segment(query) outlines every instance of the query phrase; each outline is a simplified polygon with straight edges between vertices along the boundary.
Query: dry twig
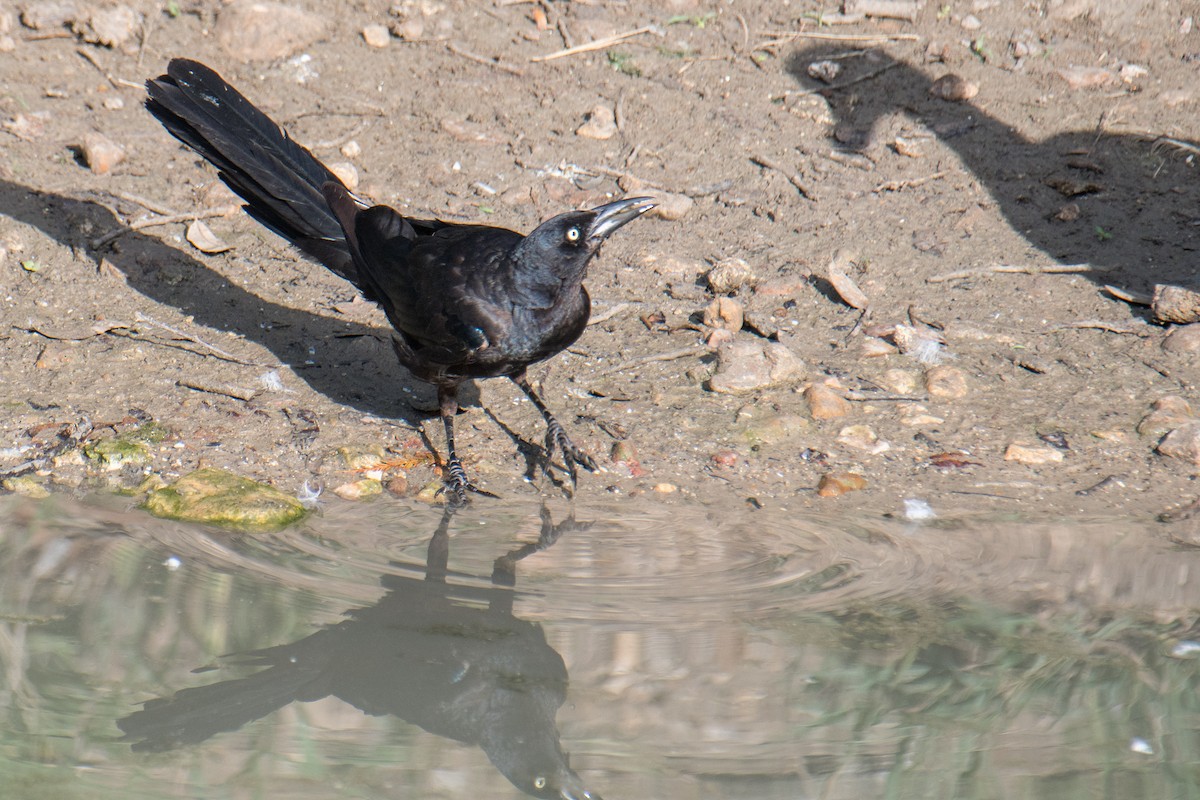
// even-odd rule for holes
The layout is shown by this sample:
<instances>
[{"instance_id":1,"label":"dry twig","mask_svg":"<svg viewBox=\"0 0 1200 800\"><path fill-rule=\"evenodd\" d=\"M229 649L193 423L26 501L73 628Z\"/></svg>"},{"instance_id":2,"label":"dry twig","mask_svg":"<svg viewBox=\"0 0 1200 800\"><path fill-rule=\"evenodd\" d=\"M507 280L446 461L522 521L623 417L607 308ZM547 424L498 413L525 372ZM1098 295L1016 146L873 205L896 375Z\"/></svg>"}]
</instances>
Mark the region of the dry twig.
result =
<instances>
[{"instance_id":1,"label":"dry twig","mask_svg":"<svg viewBox=\"0 0 1200 800\"><path fill-rule=\"evenodd\" d=\"M704 345L692 345L685 348L637 357L599 372L598 375L606 375L622 371L633 367L651 363L674 360L710 352L710 348Z\"/></svg>"},{"instance_id":2,"label":"dry twig","mask_svg":"<svg viewBox=\"0 0 1200 800\"><path fill-rule=\"evenodd\" d=\"M1090 264L1076 264L1070 265L1054 264L1041 266L1019 265L997 265L990 267L963 270L930 277L926 279L928 283L937 283L971 277L976 277L999 273L1006 274L1027 274L1031 275L1046 274L1070 274L1107 271L1102 268L1096 267Z\"/></svg>"},{"instance_id":3,"label":"dry twig","mask_svg":"<svg viewBox=\"0 0 1200 800\"><path fill-rule=\"evenodd\" d=\"M152 227L182 222L186 222L230 215L241 209L241 205L226 205L203 211L176 214L154 217L136 221L99 237L91 242L92 249L96 249L109 243L127 233Z\"/></svg>"},{"instance_id":4,"label":"dry twig","mask_svg":"<svg viewBox=\"0 0 1200 800\"><path fill-rule=\"evenodd\" d=\"M751 155L750 159L753 163L781 174L807 199L815 202L817 198L814 193L810 190L798 175L777 162L760 155Z\"/></svg>"},{"instance_id":5,"label":"dry twig","mask_svg":"<svg viewBox=\"0 0 1200 800\"><path fill-rule=\"evenodd\" d=\"M473 53L462 48L453 42L447 42L446 45L448 50L453 53L474 62L500 70L518 76L523 76L526 72L521 68L501 62L497 59L484 56Z\"/></svg>"},{"instance_id":6,"label":"dry twig","mask_svg":"<svg viewBox=\"0 0 1200 800\"><path fill-rule=\"evenodd\" d=\"M565 49L543 56L531 57L530 62L544 62L581 53L603 49L640 35L657 31L656 26L649 25L632 30L606 37Z\"/></svg>"}]
</instances>

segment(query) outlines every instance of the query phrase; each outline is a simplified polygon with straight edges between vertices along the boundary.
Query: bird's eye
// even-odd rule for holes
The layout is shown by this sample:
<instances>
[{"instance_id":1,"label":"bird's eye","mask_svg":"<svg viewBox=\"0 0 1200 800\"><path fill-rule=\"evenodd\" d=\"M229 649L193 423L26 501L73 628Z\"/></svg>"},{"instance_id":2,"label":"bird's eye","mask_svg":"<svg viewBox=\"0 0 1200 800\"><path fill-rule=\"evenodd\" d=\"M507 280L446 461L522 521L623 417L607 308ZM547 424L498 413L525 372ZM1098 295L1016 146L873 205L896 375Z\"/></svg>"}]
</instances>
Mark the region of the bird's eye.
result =
<instances>
[{"instance_id":1,"label":"bird's eye","mask_svg":"<svg viewBox=\"0 0 1200 800\"><path fill-rule=\"evenodd\" d=\"M581 237L581 230L577 227L572 227L567 230L565 235L567 241L573 243L578 242Z\"/></svg>"},{"instance_id":2,"label":"bird's eye","mask_svg":"<svg viewBox=\"0 0 1200 800\"><path fill-rule=\"evenodd\" d=\"M533 784L536 790L540 790L544 789L547 783L547 779L543 776L540 775L535 777ZM578 233L577 229L571 229L571 232L574 232L578 237ZM570 232L568 234L569 237Z\"/></svg>"}]
</instances>

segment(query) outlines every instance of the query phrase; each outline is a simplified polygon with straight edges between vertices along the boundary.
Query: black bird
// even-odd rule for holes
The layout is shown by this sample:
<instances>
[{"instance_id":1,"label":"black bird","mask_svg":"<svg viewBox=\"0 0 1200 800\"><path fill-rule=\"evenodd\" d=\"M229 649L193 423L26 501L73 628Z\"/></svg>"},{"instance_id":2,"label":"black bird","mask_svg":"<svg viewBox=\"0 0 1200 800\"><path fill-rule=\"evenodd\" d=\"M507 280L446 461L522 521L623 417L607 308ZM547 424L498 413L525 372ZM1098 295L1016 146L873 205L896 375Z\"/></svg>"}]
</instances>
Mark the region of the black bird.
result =
<instances>
[{"instance_id":1,"label":"black bird","mask_svg":"<svg viewBox=\"0 0 1200 800\"><path fill-rule=\"evenodd\" d=\"M497 558L489 585L450 583L446 577L473 578L449 571L449 524L454 507L448 507L428 546L428 557L424 567L395 564L424 574L385 574L381 580L388 591L375 605L347 612L348 619L300 640L245 654L241 663L265 668L251 675L181 690L172 696L145 701L143 708L116 722L136 751L160 752L202 742L223 732L232 731L294 702L312 702L332 695L371 715L393 715L436 735L480 747L505 778L528 795L549 800L601 800L571 769L556 726L556 712L567 696L568 675L561 655L548 644L541 626L513 615L517 562L552 545L562 534L589 526L570 517L556 524L543 509L540 539Z\"/></svg>"},{"instance_id":2,"label":"black bird","mask_svg":"<svg viewBox=\"0 0 1200 800\"><path fill-rule=\"evenodd\" d=\"M330 170L210 68L191 60L173 59L164 75L148 81L146 107L173 135L216 167L221 180L243 199L250 216L359 289L366 298L380 304L394 328L393 346L401 364L436 388L447 441L447 483L453 502L465 503L468 491L488 495L469 481L455 450L453 428L459 384L471 378L508 377L528 396L547 422L546 448L548 461L558 447L574 485L577 465L595 471L595 462L574 444L525 377L527 367L565 349L583 333L590 315L590 298L582 283L589 263L609 234L656 206L652 198L629 198L589 210L564 213L544 222L527 235L496 227L409 218L384 205L373 206L351 193Z\"/></svg>"}]
</instances>

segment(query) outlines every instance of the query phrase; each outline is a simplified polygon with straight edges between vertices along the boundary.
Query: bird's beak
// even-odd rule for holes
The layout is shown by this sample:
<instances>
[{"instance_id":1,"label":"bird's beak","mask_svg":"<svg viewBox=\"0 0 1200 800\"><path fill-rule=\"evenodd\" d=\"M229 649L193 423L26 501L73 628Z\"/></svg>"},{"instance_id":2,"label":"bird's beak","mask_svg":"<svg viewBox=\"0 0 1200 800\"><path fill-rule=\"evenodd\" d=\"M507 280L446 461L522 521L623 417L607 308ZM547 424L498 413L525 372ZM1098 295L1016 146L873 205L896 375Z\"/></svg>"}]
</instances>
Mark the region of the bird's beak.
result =
<instances>
[{"instance_id":1,"label":"bird's beak","mask_svg":"<svg viewBox=\"0 0 1200 800\"><path fill-rule=\"evenodd\" d=\"M628 198L601 206L592 210L596 215L588 231L587 242L593 246L597 246L616 230L657 206L655 199L644 197Z\"/></svg>"}]
</instances>

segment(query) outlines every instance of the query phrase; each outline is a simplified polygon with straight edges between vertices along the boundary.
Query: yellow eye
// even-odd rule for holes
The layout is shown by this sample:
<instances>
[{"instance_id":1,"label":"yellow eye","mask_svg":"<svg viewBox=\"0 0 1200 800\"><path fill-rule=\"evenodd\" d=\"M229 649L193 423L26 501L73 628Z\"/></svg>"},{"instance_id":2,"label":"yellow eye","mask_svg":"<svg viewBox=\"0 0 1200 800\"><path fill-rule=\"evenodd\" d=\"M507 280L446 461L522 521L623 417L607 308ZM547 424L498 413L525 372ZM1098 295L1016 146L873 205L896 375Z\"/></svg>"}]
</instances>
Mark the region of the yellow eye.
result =
<instances>
[{"instance_id":1,"label":"yellow eye","mask_svg":"<svg viewBox=\"0 0 1200 800\"><path fill-rule=\"evenodd\" d=\"M541 790L545 788L547 781L545 777L540 775L534 778L533 784L536 790ZM568 238L571 232L574 232L577 239L578 235L578 230L573 228L568 234Z\"/></svg>"},{"instance_id":2,"label":"yellow eye","mask_svg":"<svg viewBox=\"0 0 1200 800\"><path fill-rule=\"evenodd\" d=\"M566 238L568 242L574 243L580 240L581 234L579 227L571 227L566 232Z\"/></svg>"}]
</instances>

